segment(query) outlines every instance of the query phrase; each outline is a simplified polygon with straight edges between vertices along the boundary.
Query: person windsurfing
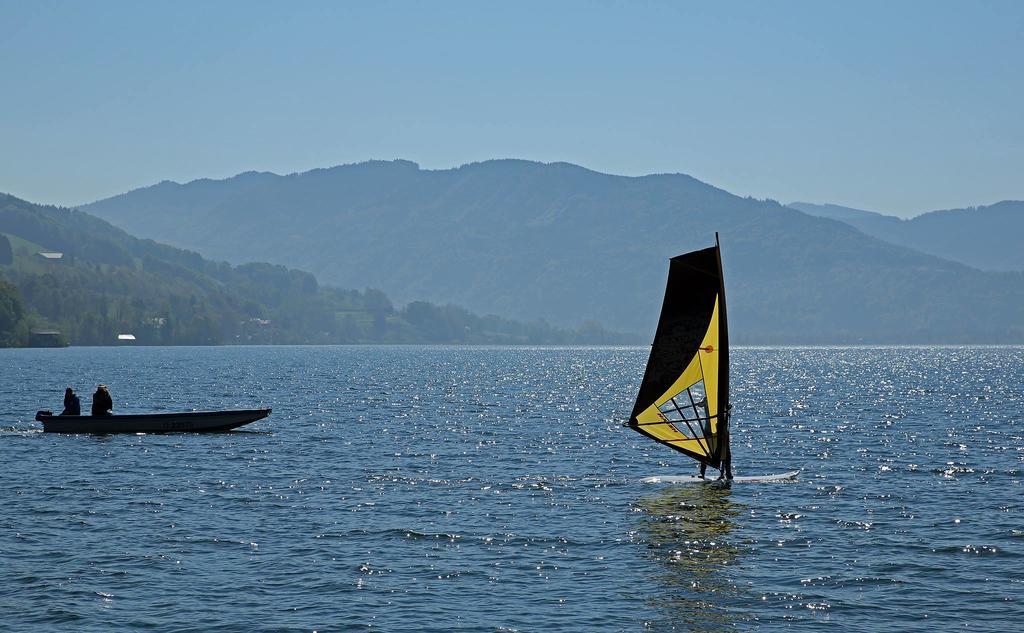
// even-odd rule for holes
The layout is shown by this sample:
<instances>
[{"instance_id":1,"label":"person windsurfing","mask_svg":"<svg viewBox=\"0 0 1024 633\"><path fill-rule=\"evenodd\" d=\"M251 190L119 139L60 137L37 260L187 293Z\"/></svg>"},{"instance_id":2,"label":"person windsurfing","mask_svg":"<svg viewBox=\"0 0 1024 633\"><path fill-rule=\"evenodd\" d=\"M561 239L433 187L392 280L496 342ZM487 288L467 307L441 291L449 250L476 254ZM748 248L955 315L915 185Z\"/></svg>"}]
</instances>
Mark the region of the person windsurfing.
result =
<instances>
[{"instance_id":1,"label":"person windsurfing","mask_svg":"<svg viewBox=\"0 0 1024 633\"><path fill-rule=\"evenodd\" d=\"M731 414L732 406L731 403L726 405L720 429L721 437L721 442L725 442L721 457L721 467L719 479L725 478L727 480L732 480L733 476L731 466L731 451L729 427L731 419Z\"/></svg>"},{"instance_id":2,"label":"person windsurfing","mask_svg":"<svg viewBox=\"0 0 1024 633\"><path fill-rule=\"evenodd\" d=\"M728 403L720 428L720 436L724 446L720 462L720 474L718 479L732 480L733 476L731 468L731 453L729 441L729 432L728 428L732 406ZM700 416L699 421L703 435L708 438L711 434L710 415L706 395L694 404ZM699 465L699 476L705 479L707 465L706 461L701 461Z\"/></svg>"},{"instance_id":3,"label":"person windsurfing","mask_svg":"<svg viewBox=\"0 0 1024 633\"><path fill-rule=\"evenodd\" d=\"M710 414L706 395L705 395L693 405L698 412L699 418L698 423L701 427L703 436L708 438L711 434L710 425ZM704 479L707 463L702 460L699 464L699 476Z\"/></svg>"}]
</instances>

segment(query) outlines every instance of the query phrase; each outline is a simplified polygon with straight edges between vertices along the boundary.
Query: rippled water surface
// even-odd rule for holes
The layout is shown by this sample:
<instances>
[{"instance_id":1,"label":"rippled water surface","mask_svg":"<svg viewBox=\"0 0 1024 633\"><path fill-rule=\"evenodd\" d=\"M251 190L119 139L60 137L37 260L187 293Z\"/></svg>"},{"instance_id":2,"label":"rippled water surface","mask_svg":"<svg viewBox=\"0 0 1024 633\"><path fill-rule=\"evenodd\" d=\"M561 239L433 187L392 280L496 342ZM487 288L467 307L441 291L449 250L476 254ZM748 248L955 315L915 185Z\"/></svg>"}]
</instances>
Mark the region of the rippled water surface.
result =
<instances>
[{"instance_id":1,"label":"rippled water surface","mask_svg":"<svg viewBox=\"0 0 1024 633\"><path fill-rule=\"evenodd\" d=\"M647 351L640 348L564 348L229 347L0 350L0 630L383 630L806 630L1017 630L1024 617L1024 348L737 349L733 352L734 462L738 475L804 469L797 482L784 484L660 485L639 483L644 476L695 472L688 460L619 426L630 410ZM273 416L236 432L208 435L73 436L42 433L32 418L37 408L59 409L64 386L80 388L85 409L97 382L109 384L118 412L273 406Z\"/></svg>"}]
</instances>

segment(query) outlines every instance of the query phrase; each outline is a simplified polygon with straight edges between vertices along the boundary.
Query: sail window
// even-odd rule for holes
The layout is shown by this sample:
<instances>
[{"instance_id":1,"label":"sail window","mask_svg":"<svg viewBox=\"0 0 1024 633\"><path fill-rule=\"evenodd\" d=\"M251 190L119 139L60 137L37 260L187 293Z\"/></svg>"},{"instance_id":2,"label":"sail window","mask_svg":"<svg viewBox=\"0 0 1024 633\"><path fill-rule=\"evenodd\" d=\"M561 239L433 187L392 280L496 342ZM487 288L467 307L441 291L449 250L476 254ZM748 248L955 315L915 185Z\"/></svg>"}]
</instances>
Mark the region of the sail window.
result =
<instances>
[{"instance_id":1,"label":"sail window","mask_svg":"<svg viewBox=\"0 0 1024 633\"><path fill-rule=\"evenodd\" d=\"M680 423L698 429L709 420L703 380L673 397L658 407L665 420L669 422ZM702 436L707 433L694 433L690 432L689 437Z\"/></svg>"},{"instance_id":2,"label":"sail window","mask_svg":"<svg viewBox=\"0 0 1024 633\"><path fill-rule=\"evenodd\" d=\"M704 440L705 451L709 452L706 440L712 435L711 426L711 419L704 387L704 380L685 389L658 407L660 413L664 421L669 423L683 438Z\"/></svg>"}]
</instances>

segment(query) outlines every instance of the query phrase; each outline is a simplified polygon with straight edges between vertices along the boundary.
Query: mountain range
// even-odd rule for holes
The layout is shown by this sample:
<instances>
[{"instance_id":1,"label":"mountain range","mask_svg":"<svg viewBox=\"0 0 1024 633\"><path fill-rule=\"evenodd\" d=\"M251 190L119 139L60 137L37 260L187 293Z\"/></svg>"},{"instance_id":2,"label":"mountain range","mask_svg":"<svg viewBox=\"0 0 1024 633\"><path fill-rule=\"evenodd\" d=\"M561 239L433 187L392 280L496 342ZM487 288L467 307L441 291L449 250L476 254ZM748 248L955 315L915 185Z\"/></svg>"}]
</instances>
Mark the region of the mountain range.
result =
<instances>
[{"instance_id":1,"label":"mountain range","mask_svg":"<svg viewBox=\"0 0 1024 633\"><path fill-rule=\"evenodd\" d=\"M990 272L879 239L843 221L820 217L772 201L742 198L680 173L630 177L603 174L570 164L498 159L445 170L425 170L410 161L374 161L286 175L250 172L222 180L201 180L180 184L166 181L81 207L131 232L235 263L263 260L311 271L324 283L347 287L377 286L399 301L421 300L459 303L473 310L522 319L543 318L564 326L590 318L617 330L651 333L658 315L669 256L713 243L716 231L721 234L733 341L751 343L948 343L1024 341L1024 273Z\"/></svg>"},{"instance_id":2,"label":"mountain range","mask_svg":"<svg viewBox=\"0 0 1024 633\"><path fill-rule=\"evenodd\" d=\"M811 215L839 220L866 234L891 243L906 246L922 252L960 262L983 270L998 271L1024 271L1024 248L1021 243L1024 236L1024 201L1003 201L989 206L933 211L908 219L836 205L795 202L787 205Z\"/></svg>"}]
</instances>

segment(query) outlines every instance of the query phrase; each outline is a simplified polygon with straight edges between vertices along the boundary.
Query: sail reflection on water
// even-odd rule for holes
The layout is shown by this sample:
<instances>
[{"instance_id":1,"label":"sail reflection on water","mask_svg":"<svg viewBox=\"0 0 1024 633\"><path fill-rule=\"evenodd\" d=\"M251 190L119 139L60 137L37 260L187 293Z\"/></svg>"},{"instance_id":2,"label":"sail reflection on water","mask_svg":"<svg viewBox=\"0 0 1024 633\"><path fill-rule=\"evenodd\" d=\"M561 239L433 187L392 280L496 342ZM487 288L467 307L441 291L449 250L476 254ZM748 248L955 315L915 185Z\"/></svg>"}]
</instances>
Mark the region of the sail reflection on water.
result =
<instances>
[{"instance_id":1,"label":"sail reflection on water","mask_svg":"<svg viewBox=\"0 0 1024 633\"><path fill-rule=\"evenodd\" d=\"M743 621L743 614L734 607L742 590L730 581L727 567L736 563L741 553L736 533L736 520L746 506L731 500L732 491L728 485L698 484L665 488L638 500L634 506L643 513L635 538L647 547L647 558L661 564L653 569L645 598L651 606L664 613L666 627L692 631L719 631Z\"/></svg>"}]
</instances>

